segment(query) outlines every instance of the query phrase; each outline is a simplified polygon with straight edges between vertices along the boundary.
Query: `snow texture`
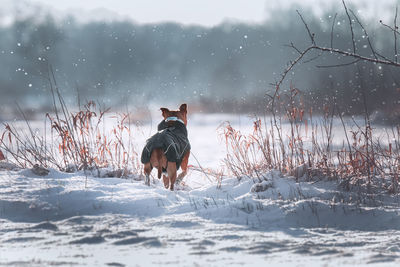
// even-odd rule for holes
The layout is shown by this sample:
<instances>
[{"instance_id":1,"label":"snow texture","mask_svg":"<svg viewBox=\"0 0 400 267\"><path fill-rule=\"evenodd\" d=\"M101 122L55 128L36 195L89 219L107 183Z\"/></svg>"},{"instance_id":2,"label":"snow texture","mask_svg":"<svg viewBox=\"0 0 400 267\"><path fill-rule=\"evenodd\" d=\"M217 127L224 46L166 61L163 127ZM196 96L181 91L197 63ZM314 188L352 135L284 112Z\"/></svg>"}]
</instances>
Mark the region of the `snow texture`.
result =
<instances>
[{"instance_id":1,"label":"snow texture","mask_svg":"<svg viewBox=\"0 0 400 267\"><path fill-rule=\"evenodd\" d=\"M63 173L52 169L48 174L43 176L35 174L30 169L20 170L13 165L1 164L0 172L0 265L25 266L105 266L144 266L157 265L184 266L203 265L207 266L254 265L321 266L371 264L385 266L397 266L400 262L400 221L398 196L378 195L374 198L363 198L360 194L343 191L335 182L329 181L295 183L294 177L284 177L278 170L263 174L262 178L224 178L219 188L196 171L189 172L184 185L179 185L174 193L165 189L161 181L153 179L150 187L145 186L143 180L110 178L95 178L82 172L74 173ZM207 160L214 160L205 166L215 165L223 151L223 145L209 138L206 146L203 136L210 136L211 130L215 133L215 127L197 123L189 134L193 150L201 163ZM213 159L209 158L209 148L216 150Z\"/></svg>"}]
</instances>

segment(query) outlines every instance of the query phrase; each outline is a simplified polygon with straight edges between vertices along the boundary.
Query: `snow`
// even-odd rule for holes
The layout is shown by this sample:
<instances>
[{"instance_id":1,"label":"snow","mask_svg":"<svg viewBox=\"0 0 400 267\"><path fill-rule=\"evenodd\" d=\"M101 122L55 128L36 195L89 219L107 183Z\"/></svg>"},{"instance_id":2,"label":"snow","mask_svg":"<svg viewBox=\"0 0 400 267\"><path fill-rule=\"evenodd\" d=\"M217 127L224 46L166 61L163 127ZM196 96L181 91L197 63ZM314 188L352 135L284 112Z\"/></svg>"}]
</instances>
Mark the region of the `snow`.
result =
<instances>
[{"instance_id":1,"label":"snow","mask_svg":"<svg viewBox=\"0 0 400 267\"><path fill-rule=\"evenodd\" d=\"M0 265L35 266L71 265L104 266L124 266L177 265L182 266L205 265L209 266L246 265L302 266L373 264L379 266L397 266L400 262L400 220L398 196L378 195L368 199L360 192L351 193L344 191L333 181L308 182L300 180L298 184L293 177L285 177L278 171L271 171L262 175L263 179L244 177L240 180L225 177L219 187L198 172L191 171L175 192L167 191L158 179L153 179L150 187L145 186L142 179L96 178L85 172L63 173L53 169L45 176L38 176L28 169L20 170L9 164L1 163L0 171ZM199 117L189 118L189 134L195 156L204 167L218 167L224 153L224 144L220 143L216 134L217 125L227 118L214 116L210 120ZM245 127L247 120L231 118L235 125ZM192 157L189 164L198 165ZM145 142L139 138L138 143Z\"/></svg>"}]
</instances>

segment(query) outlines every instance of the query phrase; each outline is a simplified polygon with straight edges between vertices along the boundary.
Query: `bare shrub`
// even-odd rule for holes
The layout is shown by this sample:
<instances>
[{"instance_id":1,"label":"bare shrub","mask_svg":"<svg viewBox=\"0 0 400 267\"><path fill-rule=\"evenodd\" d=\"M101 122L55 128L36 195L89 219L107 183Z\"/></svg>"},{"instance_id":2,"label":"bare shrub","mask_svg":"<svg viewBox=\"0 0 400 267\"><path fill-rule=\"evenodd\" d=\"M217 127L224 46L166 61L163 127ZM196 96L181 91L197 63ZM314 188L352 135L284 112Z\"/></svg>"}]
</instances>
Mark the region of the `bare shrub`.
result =
<instances>
[{"instance_id":1,"label":"bare shrub","mask_svg":"<svg viewBox=\"0 0 400 267\"><path fill-rule=\"evenodd\" d=\"M289 106L289 112L284 117L278 116L279 128L283 138L279 138L272 116L267 124L267 118L262 119L256 118L254 124L253 133L246 135L235 129L228 123L223 126L223 135L225 139L227 150L227 154L224 161L229 171L238 178L246 176L251 177L260 177L260 173L274 169L279 170L298 179L303 178L310 180L331 179L341 182L348 190L352 185L365 184L370 187L378 184L392 193L398 193L400 166L400 126L394 126L386 130L386 135L384 139L380 135L374 134L375 128L367 121L365 125L361 126L353 119L354 127L349 130L340 115L336 117L332 109L325 108L325 114L320 118L314 119L310 111L307 118L302 117L304 113L302 109L294 109ZM340 140L342 145L333 145L333 121L340 119L342 123L342 129L347 140ZM337 139L334 143L339 143Z\"/></svg>"},{"instance_id":2,"label":"bare shrub","mask_svg":"<svg viewBox=\"0 0 400 267\"><path fill-rule=\"evenodd\" d=\"M111 168L107 176L125 177L133 172L139 174L140 162L132 140L132 131L129 113L120 113L111 115L108 119L112 119L116 122L110 129L106 129L105 120L109 110L100 108L91 100L74 112L70 112L63 98L58 89L51 87L51 91L53 95L54 114L46 114L43 134L34 131L22 111L21 112L28 130L28 133L10 124L5 124L5 130L0 137L0 148L8 153L16 164L23 168L41 166L47 168L56 168L62 171L72 172L78 170L97 170L100 177L100 168Z\"/></svg>"}]
</instances>

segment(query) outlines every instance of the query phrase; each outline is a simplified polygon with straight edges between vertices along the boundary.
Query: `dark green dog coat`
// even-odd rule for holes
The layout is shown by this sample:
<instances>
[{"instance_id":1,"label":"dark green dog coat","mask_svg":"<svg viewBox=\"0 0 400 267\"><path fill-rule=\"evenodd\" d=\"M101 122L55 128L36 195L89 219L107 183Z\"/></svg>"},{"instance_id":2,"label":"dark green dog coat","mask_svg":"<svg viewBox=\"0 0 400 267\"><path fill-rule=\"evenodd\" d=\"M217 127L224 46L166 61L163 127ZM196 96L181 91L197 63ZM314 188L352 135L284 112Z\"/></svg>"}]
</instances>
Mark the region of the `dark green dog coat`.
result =
<instances>
[{"instance_id":1,"label":"dark green dog coat","mask_svg":"<svg viewBox=\"0 0 400 267\"><path fill-rule=\"evenodd\" d=\"M182 122L178 121L169 121L167 122L163 120L158 126L158 132L147 140L141 156L141 161L144 165L150 161L151 154L154 149L161 148L166 156L168 162L175 162L178 170L185 154L189 151L191 147L188 139L188 135L186 127Z\"/></svg>"}]
</instances>

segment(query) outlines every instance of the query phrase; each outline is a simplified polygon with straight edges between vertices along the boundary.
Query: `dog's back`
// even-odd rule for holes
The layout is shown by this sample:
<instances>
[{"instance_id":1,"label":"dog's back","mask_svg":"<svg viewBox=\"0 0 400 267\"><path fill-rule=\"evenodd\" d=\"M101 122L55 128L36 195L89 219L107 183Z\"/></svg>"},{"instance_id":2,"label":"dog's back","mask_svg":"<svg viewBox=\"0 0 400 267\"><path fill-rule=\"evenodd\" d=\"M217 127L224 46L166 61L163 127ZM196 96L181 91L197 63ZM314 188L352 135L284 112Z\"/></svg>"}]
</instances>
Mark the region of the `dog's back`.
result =
<instances>
[{"instance_id":1,"label":"dog's back","mask_svg":"<svg viewBox=\"0 0 400 267\"><path fill-rule=\"evenodd\" d=\"M188 158L190 154L190 144L187 138L187 131L186 127L187 121L187 104L181 104L179 111L170 111L165 108L161 108L164 119L159 125L159 131L161 126L162 130L151 137L147 142L143 150L141 160L144 165L144 170L146 177L146 184L150 186L150 181L149 176L153 167L157 168L158 172L158 178L161 178L163 172L166 172L168 176L163 176L164 186L173 190L177 171L181 167L183 172L179 175L178 180L183 179L187 172Z\"/></svg>"},{"instance_id":2,"label":"dog's back","mask_svg":"<svg viewBox=\"0 0 400 267\"><path fill-rule=\"evenodd\" d=\"M165 126L162 130L158 132L148 139L144 148L143 149L141 157L141 162L145 164L149 162L154 150L157 149L161 149L163 153L166 157L168 162L176 162L177 169L179 169L184 155L190 150L190 144L188 139L188 135L186 127L183 123L177 121L173 122L168 122L168 124L163 121L159 124L163 124ZM153 167L157 167L154 164ZM164 164L162 167L165 168ZM158 155L158 151L156 154Z\"/></svg>"}]
</instances>

